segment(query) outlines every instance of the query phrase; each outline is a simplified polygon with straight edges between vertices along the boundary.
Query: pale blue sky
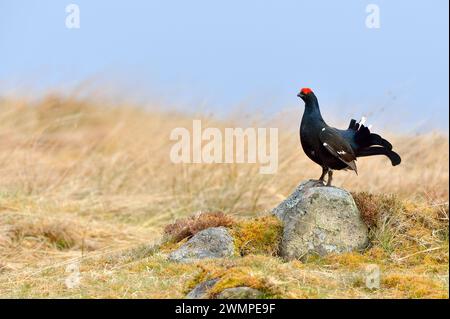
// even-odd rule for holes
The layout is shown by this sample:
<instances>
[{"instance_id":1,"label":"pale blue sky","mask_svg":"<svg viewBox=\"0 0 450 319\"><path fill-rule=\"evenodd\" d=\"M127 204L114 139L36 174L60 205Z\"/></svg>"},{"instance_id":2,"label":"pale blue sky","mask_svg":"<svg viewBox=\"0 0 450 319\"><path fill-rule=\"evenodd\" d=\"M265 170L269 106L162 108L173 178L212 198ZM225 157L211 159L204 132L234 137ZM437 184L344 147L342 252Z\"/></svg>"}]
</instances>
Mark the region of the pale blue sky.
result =
<instances>
[{"instance_id":1,"label":"pale blue sky","mask_svg":"<svg viewBox=\"0 0 450 319\"><path fill-rule=\"evenodd\" d=\"M39 0L0 0L0 91L33 87L39 90L56 87L68 88L86 79L95 79L95 84L112 83L123 88L122 94L134 95L150 100L156 97L168 103L195 107L198 102L212 112L221 112L241 104L244 112L258 109L270 113L298 106L296 94L300 87L308 86L316 91L323 107L343 116L374 113L379 122L393 114L397 119L388 121L391 126L402 119L402 129L412 130L422 125L448 129L449 77L448 0L416 1L397 0L309 1L210 1L205 0L175 1ZM65 28L65 6L70 3L79 4L81 29ZM366 4L379 4L381 29L369 29L365 27Z\"/></svg>"}]
</instances>

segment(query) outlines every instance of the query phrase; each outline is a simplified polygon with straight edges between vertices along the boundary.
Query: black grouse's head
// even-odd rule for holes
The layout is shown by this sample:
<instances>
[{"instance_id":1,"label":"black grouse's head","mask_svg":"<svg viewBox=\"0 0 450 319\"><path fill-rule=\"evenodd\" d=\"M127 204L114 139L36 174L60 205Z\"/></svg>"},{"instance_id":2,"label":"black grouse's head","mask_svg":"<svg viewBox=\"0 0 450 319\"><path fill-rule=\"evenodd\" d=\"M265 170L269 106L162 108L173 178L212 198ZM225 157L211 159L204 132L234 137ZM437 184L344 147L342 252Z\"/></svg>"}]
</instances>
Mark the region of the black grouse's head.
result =
<instances>
[{"instance_id":1,"label":"black grouse's head","mask_svg":"<svg viewBox=\"0 0 450 319\"><path fill-rule=\"evenodd\" d=\"M296 95L299 97L306 103L309 100L315 96L313 92L310 88L302 88L298 94Z\"/></svg>"}]
</instances>

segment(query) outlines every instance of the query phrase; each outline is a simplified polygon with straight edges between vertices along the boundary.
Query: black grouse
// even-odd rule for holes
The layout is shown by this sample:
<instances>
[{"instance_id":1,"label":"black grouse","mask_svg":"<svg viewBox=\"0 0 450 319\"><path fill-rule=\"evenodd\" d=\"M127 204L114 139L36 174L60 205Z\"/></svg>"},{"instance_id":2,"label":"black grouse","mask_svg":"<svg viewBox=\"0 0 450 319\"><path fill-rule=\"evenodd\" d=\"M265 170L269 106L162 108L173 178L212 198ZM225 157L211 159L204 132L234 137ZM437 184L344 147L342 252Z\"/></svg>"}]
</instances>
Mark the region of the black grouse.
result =
<instances>
[{"instance_id":1,"label":"black grouse","mask_svg":"<svg viewBox=\"0 0 450 319\"><path fill-rule=\"evenodd\" d=\"M331 185L333 170L350 169L357 173L356 161L357 157L377 155L384 155L389 158L393 166L400 164L401 160L400 156L392 150L392 145L386 140L379 135L370 132L369 128L363 125L364 121L362 120L358 123L353 118L347 130L341 130L328 126L323 119L321 115L317 98L310 88L304 88L297 94L305 103L305 108L300 127L300 138L302 147L307 156L313 161L321 166L323 170L319 180L323 182L326 174L328 173L327 187Z\"/></svg>"}]
</instances>

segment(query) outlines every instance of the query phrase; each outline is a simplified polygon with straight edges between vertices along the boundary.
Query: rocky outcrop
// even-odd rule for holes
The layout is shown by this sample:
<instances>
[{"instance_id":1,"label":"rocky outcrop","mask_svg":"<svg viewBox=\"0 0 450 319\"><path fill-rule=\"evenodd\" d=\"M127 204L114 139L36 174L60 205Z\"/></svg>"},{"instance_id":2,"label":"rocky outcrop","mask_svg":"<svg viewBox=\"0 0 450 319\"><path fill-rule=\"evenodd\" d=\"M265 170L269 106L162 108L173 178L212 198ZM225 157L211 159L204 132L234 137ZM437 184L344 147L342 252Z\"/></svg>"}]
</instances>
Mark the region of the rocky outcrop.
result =
<instances>
[{"instance_id":1,"label":"rocky outcrop","mask_svg":"<svg viewBox=\"0 0 450 319\"><path fill-rule=\"evenodd\" d=\"M311 254L317 254L323 256L330 253L339 253L366 248L368 241L368 228L362 219L359 211L350 193L341 188L324 186L320 181L309 180L300 184L290 196L272 211L284 223L283 236L280 249L281 256L287 259L302 259Z\"/></svg>"},{"instance_id":2,"label":"rocky outcrop","mask_svg":"<svg viewBox=\"0 0 450 319\"><path fill-rule=\"evenodd\" d=\"M220 258L233 256L235 251L234 240L225 227L213 227L200 231L179 248L171 253L168 258L172 261L183 262L190 262L198 259L211 258Z\"/></svg>"}]
</instances>

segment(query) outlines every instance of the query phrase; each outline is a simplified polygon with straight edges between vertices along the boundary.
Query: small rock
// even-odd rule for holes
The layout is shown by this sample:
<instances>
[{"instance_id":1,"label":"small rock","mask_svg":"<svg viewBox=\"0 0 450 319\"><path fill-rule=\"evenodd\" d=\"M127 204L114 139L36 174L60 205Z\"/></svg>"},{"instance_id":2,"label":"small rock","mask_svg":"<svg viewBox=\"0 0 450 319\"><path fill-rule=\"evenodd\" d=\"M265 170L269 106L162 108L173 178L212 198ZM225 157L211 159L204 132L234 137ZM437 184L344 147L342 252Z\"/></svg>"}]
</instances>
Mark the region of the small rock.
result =
<instances>
[{"instance_id":1,"label":"small rock","mask_svg":"<svg viewBox=\"0 0 450 319\"><path fill-rule=\"evenodd\" d=\"M302 259L308 255L315 254L323 256L329 253L339 253L362 249L368 246L368 228L362 219L359 211L350 193L343 189L335 187L327 187L318 181L310 180L300 184L290 196L272 211L284 223L283 235L280 249L282 257L286 259Z\"/></svg>"},{"instance_id":2,"label":"small rock","mask_svg":"<svg viewBox=\"0 0 450 319\"><path fill-rule=\"evenodd\" d=\"M187 299L204 299L209 298L207 294L209 289L211 289L218 281L218 279L212 279L201 283L195 286L186 296Z\"/></svg>"},{"instance_id":3,"label":"small rock","mask_svg":"<svg viewBox=\"0 0 450 319\"><path fill-rule=\"evenodd\" d=\"M370 264L366 266L365 271L365 284L367 288L371 290L378 289L380 288L380 268L378 265L374 264Z\"/></svg>"},{"instance_id":4,"label":"small rock","mask_svg":"<svg viewBox=\"0 0 450 319\"><path fill-rule=\"evenodd\" d=\"M242 286L244 287L237 287L224 289L221 293L218 294L216 298L219 299L260 299L263 297L263 293L260 291L256 289L248 287Z\"/></svg>"},{"instance_id":5,"label":"small rock","mask_svg":"<svg viewBox=\"0 0 450 319\"><path fill-rule=\"evenodd\" d=\"M212 258L220 258L233 256L235 250L233 238L225 227L211 227L213 228L208 228L201 231L196 234L179 248L169 255L169 260L180 262L190 262L197 259Z\"/></svg>"}]
</instances>

